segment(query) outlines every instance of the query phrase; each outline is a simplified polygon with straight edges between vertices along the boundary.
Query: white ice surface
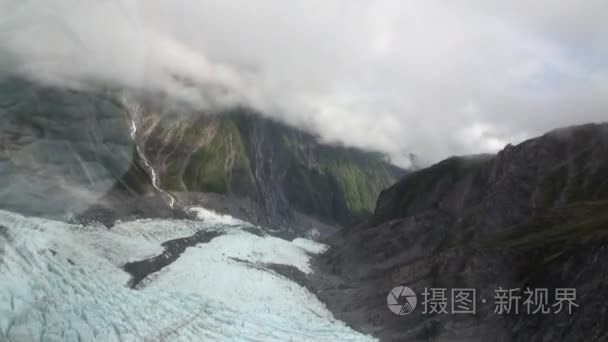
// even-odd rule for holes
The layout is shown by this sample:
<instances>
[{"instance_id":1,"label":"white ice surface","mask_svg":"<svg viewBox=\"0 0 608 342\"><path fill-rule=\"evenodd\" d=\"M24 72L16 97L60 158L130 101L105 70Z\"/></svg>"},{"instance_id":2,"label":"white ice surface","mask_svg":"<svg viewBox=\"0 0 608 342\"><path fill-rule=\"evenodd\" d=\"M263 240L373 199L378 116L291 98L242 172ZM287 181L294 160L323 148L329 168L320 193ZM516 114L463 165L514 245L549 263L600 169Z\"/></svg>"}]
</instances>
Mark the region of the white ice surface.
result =
<instances>
[{"instance_id":1,"label":"white ice surface","mask_svg":"<svg viewBox=\"0 0 608 342\"><path fill-rule=\"evenodd\" d=\"M29 218L0 210L0 233L0 341L274 341L368 341L370 337L357 333L334 319L329 311L305 288L262 267L266 262L291 265L305 272L310 272L309 259L311 253L318 253L327 247L307 240L297 239L292 242L272 237L260 237L237 228L243 222L202 210L198 214L202 221L145 220L118 224L112 231L101 227L85 227L41 219ZM138 290L127 288L129 275L120 268L125 262L144 259L162 253L161 242L191 235L202 229L225 231L226 235L217 237L208 243L189 248L173 263L143 281Z\"/></svg>"},{"instance_id":2,"label":"white ice surface","mask_svg":"<svg viewBox=\"0 0 608 342\"><path fill-rule=\"evenodd\" d=\"M213 225L242 226L251 226L251 224L247 222L240 220L228 215L224 215L205 208L192 206L192 207L187 208L187 210L196 214L197 218L204 221L205 223Z\"/></svg>"},{"instance_id":3,"label":"white ice surface","mask_svg":"<svg viewBox=\"0 0 608 342\"><path fill-rule=\"evenodd\" d=\"M325 251L328 247L329 246L310 240L301 238L297 238L292 241L293 244L310 253L315 254L319 254Z\"/></svg>"}]
</instances>

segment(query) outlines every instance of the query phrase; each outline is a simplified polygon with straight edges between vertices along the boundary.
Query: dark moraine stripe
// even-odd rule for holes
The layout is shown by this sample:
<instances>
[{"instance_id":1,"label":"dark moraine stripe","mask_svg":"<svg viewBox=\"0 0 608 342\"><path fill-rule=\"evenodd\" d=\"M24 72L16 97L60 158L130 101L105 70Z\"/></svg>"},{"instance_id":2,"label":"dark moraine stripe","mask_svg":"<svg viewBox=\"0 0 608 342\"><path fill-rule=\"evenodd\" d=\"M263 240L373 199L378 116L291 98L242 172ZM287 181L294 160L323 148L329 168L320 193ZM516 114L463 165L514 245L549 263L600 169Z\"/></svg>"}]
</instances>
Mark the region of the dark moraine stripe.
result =
<instances>
[{"instance_id":1,"label":"dark moraine stripe","mask_svg":"<svg viewBox=\"0 0 608 342\"><path fill-rule=\"evenodd\" d=\"M144 260L126 263L122 268L132 276L129 286L134 288L144 279L149 275L158 271L174 262L187 248L203 243L207 243L217 237L225 234L222 232L201 230L191 236L167 241L161 244L164 248L164 252L157 256L150 258Z\"/></svg>"}]
</instances>

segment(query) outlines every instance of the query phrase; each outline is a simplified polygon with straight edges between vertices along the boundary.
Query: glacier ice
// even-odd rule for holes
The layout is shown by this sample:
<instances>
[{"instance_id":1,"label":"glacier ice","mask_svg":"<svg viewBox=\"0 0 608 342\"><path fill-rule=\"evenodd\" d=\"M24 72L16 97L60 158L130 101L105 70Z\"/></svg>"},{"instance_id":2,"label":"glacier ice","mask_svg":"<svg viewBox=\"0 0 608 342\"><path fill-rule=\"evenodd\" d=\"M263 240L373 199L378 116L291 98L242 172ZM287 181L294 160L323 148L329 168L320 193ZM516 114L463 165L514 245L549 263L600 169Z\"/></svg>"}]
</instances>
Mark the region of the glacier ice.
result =
<instances>
[{"instance_id":1,"label":"glacier ice","mask_svg":"<svg viewBox=\"0 0 608 342\"><path fill-rule=\"evenodd\" d=\"M173 220L143 220L119 223L111 231L99 226L83 226L36 218L31 218L0 210L0 241L0 341L223 341L367 341L373 338L353 331L343 323L334 319L325 306L303 287L259 265L274 263L291 265L306 273L310 273L309 256L323 251L326 246L304 239L290 241L268 236L259 236L237 228L247 223L202 209L195 209L201 221ZM163 253L162 241L189 236L201 230L221 230L224 234L207 243L188 248L175 262L148 277L135 290L126 286L131 276L120 268L127 262L149 258Z\"/></svg>"}]
</instances>

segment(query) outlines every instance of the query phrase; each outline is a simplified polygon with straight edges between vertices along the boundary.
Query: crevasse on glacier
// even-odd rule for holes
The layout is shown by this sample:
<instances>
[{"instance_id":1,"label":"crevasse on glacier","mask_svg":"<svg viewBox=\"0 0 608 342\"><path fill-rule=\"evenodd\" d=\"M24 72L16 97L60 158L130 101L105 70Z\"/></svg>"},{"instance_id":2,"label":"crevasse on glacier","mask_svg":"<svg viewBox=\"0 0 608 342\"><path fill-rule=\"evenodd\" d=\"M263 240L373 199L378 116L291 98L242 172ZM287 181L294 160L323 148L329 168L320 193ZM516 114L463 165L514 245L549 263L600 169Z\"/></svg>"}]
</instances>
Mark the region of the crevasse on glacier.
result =
<instances>
[{"instance_id":1,"label":"crevasse on glacier","mask_svg":"<svg viewBox=\"0 0 608 342\"><path fill-rule=\"evenodd\" d=\"M117 224L111 231L103 227L74 225L0 211L0 341L181 341L304 341L371 340L368 336L359 334L333 318L330 312L305 288L259 265L274 263L292 265L306 273L310 272L309 255L323 251L324 245L302 239L291 241L265 235L259 236L243 230L247 223L200 208L193 208L201 221L141 220ZM127 262L145 259L162 253L162 241L189 236L201 230L219 231L223 234L207 243L188 248L175 262L148 277L134 290L127 286L130 276L120 268Z\"/></svg>"}]
</instances>

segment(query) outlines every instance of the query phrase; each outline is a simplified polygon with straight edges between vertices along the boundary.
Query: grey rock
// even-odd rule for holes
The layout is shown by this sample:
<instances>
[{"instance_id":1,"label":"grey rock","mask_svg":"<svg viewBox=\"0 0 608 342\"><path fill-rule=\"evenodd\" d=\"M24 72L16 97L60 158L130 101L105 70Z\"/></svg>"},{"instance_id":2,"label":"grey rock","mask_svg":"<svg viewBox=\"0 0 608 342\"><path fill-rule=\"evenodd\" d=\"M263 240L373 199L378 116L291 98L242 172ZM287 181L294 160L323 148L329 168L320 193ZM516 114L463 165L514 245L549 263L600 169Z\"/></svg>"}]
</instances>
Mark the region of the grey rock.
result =
<instances>
[{"instance_id":1,"label":"grey rock","mask_svg":"<svg viewBox=\"0 0 608 342\"><path fill-rule=\"evenodd\" d=\"M357 329L389 341L415 340L426 341L600 341L606 339L606 311L603 307L608 294L602 287L608 279L601 261L606 259L608 224L608 124L590 124L557 130L514 146L508 146L495 156L455 157L409 175L381 194L374 216L366 223L343 231L331 238L332 249L319 260L315 283L318 295L338 317ZM419 304L424 288L475 288L478 294L477 315L423 315L420 308L407 316L395 316L386 308L386 297L392 287L405 284L418 293ZM576 288L579 307L573 315L500 315L494 313L494 290L500 288Z\"/></svg>"},{"instance_id":2,"label":"grey rock","mask_svg":"<svg viewBox=\"0 0 608 342\"><path fill-rule=\"evenodd\" d=\"M0 159L0 208L32 215L60 218L79 214L105 194L131 166L132 148L124 110L108 94L79 92L65 89L43 87L20 79L2 79L0 83Z\"/></svg>"}]
</instances>

